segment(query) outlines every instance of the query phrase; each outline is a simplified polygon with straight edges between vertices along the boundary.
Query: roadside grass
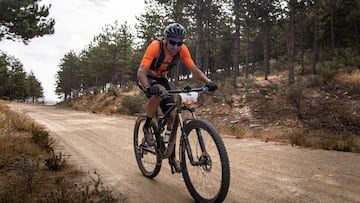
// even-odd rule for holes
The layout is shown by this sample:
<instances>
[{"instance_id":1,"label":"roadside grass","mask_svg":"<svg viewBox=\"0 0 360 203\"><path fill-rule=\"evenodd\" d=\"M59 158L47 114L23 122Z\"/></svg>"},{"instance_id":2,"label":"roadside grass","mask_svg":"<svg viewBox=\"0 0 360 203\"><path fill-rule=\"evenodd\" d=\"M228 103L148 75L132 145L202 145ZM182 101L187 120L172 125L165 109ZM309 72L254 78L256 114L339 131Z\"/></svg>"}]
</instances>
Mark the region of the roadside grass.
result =
<instances>
[{"instance_id":1,"label":"roadside grass","mask_svg":"<svg viewBox=\"0 0 360 203\"><path fill-rule=\"evenodd\" d=\"M117 194L112 192L111 188L104 185L101 178L96 172L88 173L81 171L74 166L68 163L70 156L55 152L54 148L55 142L44 128L26 116L10 111L7 106L0 102L0 202L86 202L126 202L126 196L122 194Z\"/></svg>"},{"instance_id":2,"label":"roadside grass","mask_svg":"<svg viewBox=\"0 0 360 203\"><path fill-rule=\"evenodd\" d=\"M225 99L213 100L212 106L221 106L221 108L206 108L205 112L201 112L201 116L211 121L221 134L231 135L237 138L255 138L267 141L285 142L302 147L349 152L360 153L360 104L358 101L360 98L360 71L356 70L351 72L340 72L332 75L332 77L326 77L326 83L323 82L326 75L298 75L295 85L287 85L286 73L275 73L267 80L260 78L253 78L238 80L238 89L235 89L229 85L227 79L219 85L219 91L223 95L232 95L232 98L238 98L230 103ZM243 106L250 106L251 111L251 115L244 115L247 109Z\"/></svg>"},{"instance_id":3,"label":"roadside grass","mask_svg":"<svg viewBox=\"0 0 360 203\"><path fill-rule=\"evenodd\" d=\"M331 150L360 153L360 104L358 101L360 98L360 70L349 72L340 72L333 76L324 83L319 82L313 83L315 78L324 77L323 75L305 76L300 79L304 80L299 82L296 85L288 87L285 91L285 96L290 102L290 107L295 110L289 111L297 114L298 119L294 119L299 125L288 134L289 140L291 144L310 148L317 148Z\"/></svg>"},{"instance_id":4,"label":"roadside grass","mask_svg":"<svg viewBox=\"0 0 360 203\"><path fill-rule=\"evenodd\" d=\"M360 94L360 70L359 70L349 73L337 74L339 75L335 76L334 81L343 85L348 92L347 91L347 95L356 94Z\"/></svg>"},{"instance_id":5,"label":"roadside grass","mask_svg":"<svg viewBox=\"0 0 360 203\"><path fill-rule=\"evenodd\" d=\"M337 133L332 131L326 130L298 130L289 134L289 139L292 145L294 145L311 148L330 150L334 150L338 151L349 152L360 153L360 140L358 136L354 134L349 134Z\"/></svg>"}]
</instances>

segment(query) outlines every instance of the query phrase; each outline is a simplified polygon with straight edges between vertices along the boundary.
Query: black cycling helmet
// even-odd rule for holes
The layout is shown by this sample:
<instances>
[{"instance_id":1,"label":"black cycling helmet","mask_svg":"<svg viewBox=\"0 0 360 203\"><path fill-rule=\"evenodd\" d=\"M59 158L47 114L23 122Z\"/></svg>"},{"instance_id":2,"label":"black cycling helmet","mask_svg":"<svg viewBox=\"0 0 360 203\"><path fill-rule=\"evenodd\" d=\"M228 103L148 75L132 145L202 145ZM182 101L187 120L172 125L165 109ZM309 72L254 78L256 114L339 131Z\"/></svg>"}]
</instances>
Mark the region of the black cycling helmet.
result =
<instances>
[{"instance_id":1,"label":"black cycling helmet","mask_svg":"<svg viewBox=\"0 0 360 203\"><path fill-rule=\"evenodd\" d=\"M168 38L176 38L185 39L186 35L186 33L185 29L181 24L177 23L172 23L167 26L164 31L164 35Z\"/></svg>"}]
</instances>

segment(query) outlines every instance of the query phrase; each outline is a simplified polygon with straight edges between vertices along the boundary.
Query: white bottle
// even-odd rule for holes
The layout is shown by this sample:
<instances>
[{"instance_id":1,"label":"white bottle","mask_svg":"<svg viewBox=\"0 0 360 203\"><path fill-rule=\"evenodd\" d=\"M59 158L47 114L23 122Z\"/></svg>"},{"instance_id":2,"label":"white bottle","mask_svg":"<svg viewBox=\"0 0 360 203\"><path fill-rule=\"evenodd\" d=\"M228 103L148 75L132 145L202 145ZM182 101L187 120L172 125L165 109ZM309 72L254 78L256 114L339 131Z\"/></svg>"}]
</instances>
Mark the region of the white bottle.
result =
<instances>
[{"instance_id":1,"label":"white bottle","mask_svg":"<svg viewBox=\"0 0 360 203\"><path fill-rule=\"evenodd\" d=\"M172 126L168 125L163 135L163 141L166 143L170 142L169 141L172 129Z\"/></svg>"}]
</instances>

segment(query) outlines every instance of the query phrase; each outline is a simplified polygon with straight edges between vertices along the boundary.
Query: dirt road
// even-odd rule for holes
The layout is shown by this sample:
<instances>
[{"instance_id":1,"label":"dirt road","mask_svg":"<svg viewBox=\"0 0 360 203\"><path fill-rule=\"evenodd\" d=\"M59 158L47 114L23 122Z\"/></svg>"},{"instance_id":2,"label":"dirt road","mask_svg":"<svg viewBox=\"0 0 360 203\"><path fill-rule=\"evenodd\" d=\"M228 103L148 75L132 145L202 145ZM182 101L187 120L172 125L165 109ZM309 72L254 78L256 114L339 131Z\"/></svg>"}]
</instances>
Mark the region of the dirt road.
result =
<instances>
[{"instance_id":1,"label":"dirt road","mask_svg":"<svg viewBox=\"0 0 360 203\"><path fill-rule=\"evenodd\" d=\"M307 202L322 202L326 203L337 202L360 202L360 154L320 150L305 149L282 144L268 142L268 143L252 139L243 139L223 138L229 155L231 170L231 177L230 190L225 202ZM14 103L10 105L13 110L23 112L47 128L55 139L59 142L60 150L71 155L71 161L86 171L91 171L95 170L100 174L104 181L128 196L128 202L194 202L187 190L180 174L172 175L166 161L163 165L162 171L153 181L142 176L135 161L132 142L132 134L135 118L131 117L97 115L83 112L66 110L50 106L38 106Z\"/></svg>"}]
</instances>

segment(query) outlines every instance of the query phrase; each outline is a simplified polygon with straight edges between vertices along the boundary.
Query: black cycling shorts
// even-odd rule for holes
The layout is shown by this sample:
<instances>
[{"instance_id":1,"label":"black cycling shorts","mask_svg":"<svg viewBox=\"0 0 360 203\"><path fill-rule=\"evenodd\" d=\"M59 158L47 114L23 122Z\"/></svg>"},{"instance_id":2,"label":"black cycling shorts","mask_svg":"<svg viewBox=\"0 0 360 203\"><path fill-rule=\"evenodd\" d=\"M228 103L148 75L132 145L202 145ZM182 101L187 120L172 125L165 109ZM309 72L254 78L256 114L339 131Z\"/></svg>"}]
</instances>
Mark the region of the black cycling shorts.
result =
<instances>
[{"instance_id":1,"label":"black cycling shorts","mask_svg":"<svg viewBox=\"0 0 360 203\"><path fill-rule=\"evenodd\" d=\"M150 86L155 86L153 85L159 84L165 87L166 90L170 90L171 88L169 84L169 82L167 78L156 78L149 76L147 76ZM174 105L174 97L171 95L169 95L169 96L163 99L160 104L160 107L163 113L167 112L170 108L170 107Z\"/></svg>"}]
</instances>

